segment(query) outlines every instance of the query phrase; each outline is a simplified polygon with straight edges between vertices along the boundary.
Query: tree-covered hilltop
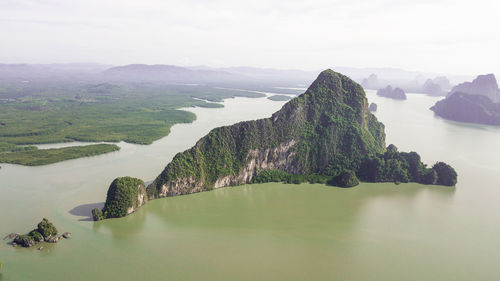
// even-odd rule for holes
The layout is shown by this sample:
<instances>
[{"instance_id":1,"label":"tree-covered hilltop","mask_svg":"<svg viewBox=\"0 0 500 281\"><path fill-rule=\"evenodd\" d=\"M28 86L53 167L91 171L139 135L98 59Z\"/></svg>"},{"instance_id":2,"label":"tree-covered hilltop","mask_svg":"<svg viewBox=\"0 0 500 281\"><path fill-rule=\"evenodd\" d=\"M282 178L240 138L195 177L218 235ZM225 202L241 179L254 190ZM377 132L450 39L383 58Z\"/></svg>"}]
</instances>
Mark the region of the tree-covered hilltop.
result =
<instances>
[{"instance_id":1,"label":"tree-covered hilltop","mask_svg":"<svg viewBox=\"0 0 500 281\"><path fill-rule=\"evenodd\" d=\"M452 167L443 163L438 163L431 168L422 163L418 154L414 152L398 152L396 146L390 145L386 150L384 127L368 109L368 104L363 88L349 78L330 69L322 72L305 93L291 100L269 118L239 123L214 129L196 143L194 147L176 155L159 176L146 188L147 196L141 196L146 200L210 190L221 187L250 183L277 182L296 183L304 182L321 183L343 187L351 187L357 185L360 180L370 182L417 182L426 184L455 185L457 176ZM131 212L124 212L128 208L137 208L126 195L114 201L117 205L126 202L115 216L123 216ZM98 210L92 211L95 219L110 217L109 209L105 206L102 213ZM130 185L132 199L142 192L135 182ZM114 193L112 183L106 205Z\"/></svg>"},{"instance_id":2,"label":"tree-covered hilltop","mask_svg":"<svg viewBox=\"0 0 500 281\"><path fill-rule=\"evenodd\" d=\"M133 212L146 203L148 199L146 194L145 185L143 181L139 179L130 177L119 177L112 182L108 190L104 207L101 211L97 208L92 210L92 216L95 221L107 218L116 218L125 216Z\"/></svg>"},{"instance_id":3,"label":"tree-covered hilltop","mask_svg":"<svg viewBox=\"0 0 500 281\"><path fill-rule=\"evenodd\" d=\"M381 153L385 150L385 140L384 126L368 111L368 103L362 87L347 77L331 70L323 71L305 93L287 103L270 118L253 121L241 122L234 125L217 128L198 141L194 147L182 153L177 154L172 161L148 189L148 197L153 198L190 193L230 185L247 183L261 170L278 169L291 174L320 174L335 175L346 169L355 170L361 163L366 154Z\"/></svg>"},{"instance_id":4,"label":"tree-covered hilltop","mask_svg":"<svg viewBox=\"0 0 500 281\"><path fill-rule=\"evenodd\" d=\"M406 178L403 171L389 172L401 166L400 170L408 170L410 165L402 161L403 155L396 159L384 158L383 166L378 165L376 169L385 169L374 180L364 176L362 168L369 159L378 159L386 155L384 126L369 112L367 100L362 87L349 78L330 69L322 72L305 93L287 103L270 118L253 121L242 122L234 125L214 129L206 136L198 141L194 147L175 156L173 160L147 189L149 198L177 195L207 190L223 186L242 184L257 180L262 181L263 177L259 177L259 173L266 170L278 170L291 175L301 175L305 178L315 175L325 178L334 177L347 170L355 171L359 178L366 181L412 181L423 182L413 176ZM418 167L425 167L418 158ZM437 183L432 179L425 182Z\"/></svg>"}]
</instances>

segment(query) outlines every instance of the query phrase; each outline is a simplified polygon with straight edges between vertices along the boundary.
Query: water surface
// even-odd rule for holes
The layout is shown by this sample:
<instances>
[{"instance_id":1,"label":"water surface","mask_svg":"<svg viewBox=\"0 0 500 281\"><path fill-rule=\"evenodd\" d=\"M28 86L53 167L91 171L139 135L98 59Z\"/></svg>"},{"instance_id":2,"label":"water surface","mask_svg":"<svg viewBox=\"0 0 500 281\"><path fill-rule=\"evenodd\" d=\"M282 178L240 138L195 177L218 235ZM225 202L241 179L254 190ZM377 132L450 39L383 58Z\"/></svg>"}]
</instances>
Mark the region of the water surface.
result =
<instances>
[{"instance_id":1,"label":"water surface","mask_svg":"<svg viewBox=\"0 0 500 281\"><path fill-rule=\"evenodd\" d=\"M368 99L378 104L377 116L386 126L387 144L393 143L402 150L416 150L429 165L441 159L453 165L459 173L459 182L456 188L450 188L412 184L363 184L353 189L342 189L310 184L293 185L277 184L248 185L185 196L154 200L129 217L95 222L89 221L89 209L102 205L108 185L115 177L128 175L148 180L154 179L175 154L188 148L212 128L241 121L269 116L284 103L260 99L237 98L225 100L225 109L192 108L198 117L194 123L173 125L170 135L149 146L120 143L121 151L95 157L67 161L47 166L31 167L4 165L0 171L0 236L12 232L26 232L43 217L51 218L61 231L72 231L72 239L53 245L44 245L42 252L35 249L15 249L4 243L0 243L1 280L258 280L269 279L292 280L328 279L343 280L494 280L500 277L500 209L497 204L500 193L500 128L451 122L437 117L428 109L438 98L410 93L406 102L377 97L373 91L368 91Z\"/></svg>"}]
</instances>

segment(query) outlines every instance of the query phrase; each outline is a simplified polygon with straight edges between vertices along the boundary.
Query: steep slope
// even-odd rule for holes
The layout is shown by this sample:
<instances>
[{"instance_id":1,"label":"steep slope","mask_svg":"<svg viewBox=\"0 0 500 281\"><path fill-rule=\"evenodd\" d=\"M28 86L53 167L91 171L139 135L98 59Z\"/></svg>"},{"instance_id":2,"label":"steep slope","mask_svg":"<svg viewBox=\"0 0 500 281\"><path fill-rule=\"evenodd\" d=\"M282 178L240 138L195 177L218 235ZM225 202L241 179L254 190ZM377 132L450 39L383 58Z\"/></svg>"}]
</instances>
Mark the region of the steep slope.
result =
<instances>
[{"instance_id":1,"label":"steep slope","mask_svg":"<svg viewBox=\"0 0 500 281\"><path fill-rule=\"evenodd\" d=\"M358 184L358 179L369 182L417 182L426 184L455 185L457 176L455 170L447 164L440 162L428 169L420 160L420 156L416 153L398 152L396 146L390 145L386 150L384 127L368 109L368 103L362 87L347 77L331 70L326 70L321 73L304 94L290 101L269 118L252 121L241 122L234 125L216 128L196 143L194 147L176 155L159 176L146 189L147 195L137 183L128 184L123 190L132 197L126 203L111 184L103 211L97 209L93 211L93 218L98 219L122 216L134 211L148 200L164 197L194 193L221 187L248 183L275 182L300 183L305 181L325 183L342 187L351 187ZM111 216L109 210L120 210Z\"/></svg>"},{"instance_id":2,"label":"steep slope","mask_svg":"<svg viewBox=\"0 0 500 281\"><path fill-rule=\"evenodd\" d=\"M368 104L363 89L356 83L347 77L331 70L327 70L322 72L305 93L287 103L270 118L239 123L234 125L214 129L206 136L198 141L194 147L175 156L173 160L147 189L149 198L153 198L191 193L224 186L248 183L260 170L277 169L293 174L335 174L344 169L356 169L360 164L365 154L384 152L385 146L384 126L368 110Z\"/></svg>"},{"instance_id":3,"label":"steep slope","mask_svg":"<svg viewBox=\"0 0 500 281\"><path fill-rule=\"evenodd\" d=\"M499 102L500 91L494 74L488 74L486 75L480 75L475 78L472 82L465 82L460 84L456 86L448 93L447 97L451 96L455 93L460 92L472 95L480 95L488 97L493 103Z\"/></svg>"}]
</instances>

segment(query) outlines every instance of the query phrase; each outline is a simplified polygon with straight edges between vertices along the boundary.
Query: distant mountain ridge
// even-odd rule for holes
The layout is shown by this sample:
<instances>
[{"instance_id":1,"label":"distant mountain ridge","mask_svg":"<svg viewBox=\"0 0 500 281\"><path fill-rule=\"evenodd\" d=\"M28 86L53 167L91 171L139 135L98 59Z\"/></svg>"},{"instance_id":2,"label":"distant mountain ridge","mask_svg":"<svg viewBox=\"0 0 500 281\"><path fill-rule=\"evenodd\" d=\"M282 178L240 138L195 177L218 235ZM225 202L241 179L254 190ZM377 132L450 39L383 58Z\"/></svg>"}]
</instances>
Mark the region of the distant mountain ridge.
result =
<instances>
[{"instance_id":1,"label":"distant mountain ridge","mask_svg":"<svg viewBox=\"0 0 500 281\"><path fill-rule=\"evenodd\" d=\"M163 64L133 64L117 66L89 63L64 63L62 64L0 64L0 81L18 82L28 80L32 81L41 80L47 81L54 80L104 82L145 82L178 83L238 84L242 86L251 84L253 88L263 85L274 87L286 86L303 87L310 84L315 78L317 72L294 69L282 69L264 68L243 66L239 67L180 66ZM361 68L336 66L331 69L342 73L369 89L378 89L389 84L403 89L407 92L421 92L422 86L427 79L434 79L433 83L439 84L444 91L448 90L449 81L443 84L431 77L444 77L438 74L392 68ZM447 77L456 83L461 82L470 78L466 76L448 75ZM369 83L361 83L370 76L375 79ZM432 95L439 92L428 86Z\"/></svg>"},{"instance_id":2,"label":"distant mountain ridge","mask_svg":"<svg viewBox=\"0 0 500 281\"><path fill-rule=\"evenodd\" d=\"M494 74L488 74L484 75L480 75L475 78L472 82L465 82L460 84L456 86L448 93L447 98L458 92L466 93L472 95L480 95L488 97L492 102L496 103L500 101L500 89L498 88L498 84L496 78Z\"/></svg>"},{"instance_id":3,"label":"distant mountain ridge","mask_svg":"<svg viewBox=\"0 0 500 281\"><path fill-rule=\"evenodd\" d=\"M119 66L110 68L102 72L102 75L106 78L113 80L140 81L153 81L176 82L200 82L223 81L240 80L244 78L224 71L204 70L194 70L183 67L171 65L162 65L130 64L132 65Z\"/></svg>"}]
</instances>

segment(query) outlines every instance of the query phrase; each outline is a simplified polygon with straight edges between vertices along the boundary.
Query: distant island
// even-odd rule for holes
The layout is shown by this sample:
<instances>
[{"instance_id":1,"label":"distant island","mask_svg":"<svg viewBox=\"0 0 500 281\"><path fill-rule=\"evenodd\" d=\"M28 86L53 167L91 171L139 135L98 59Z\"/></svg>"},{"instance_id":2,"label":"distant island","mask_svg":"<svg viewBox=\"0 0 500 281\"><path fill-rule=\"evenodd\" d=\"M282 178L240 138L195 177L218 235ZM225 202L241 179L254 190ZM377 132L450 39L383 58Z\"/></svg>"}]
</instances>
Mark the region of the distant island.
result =
<instances>
[{"instance_id":1,"label":"distant island","mask_svg":"<svg viewBox=\"0 0 500 281\"><path fill-rule=\"evenodd\" d=\"M385 146L385 137L384 126L368 109L368 103L363 88L348 77L330 70L324 70L305 93L291 100L269 118L252 121L241 122L234 125L216 128L198 141L194 147L176 155L154 182L145 188L143 180L127 177L115 179L109 188L104 208L91 210L94 220L125 216L133 212L148 201L159 198L212 190L216 188L251 183L273 182L300 183L304 182L321 183L342 187L351 187L357 185L359 181L372 182L413 182L451 186L457 183L457 172L446 163L438 162L430 168L421 162L420 157L416 152L401 152L393 145Z\"/></svg>"},{"instance_id":2,"label":"distant island","mask_svg":"<svg viewBox=\"0 0 500 281\"><path fill-rule=\"evenodd\" d=\"M444 100L438 101L435 105L430 108L437 115L446 119L463 122L500 126L500 103L498 103L500 93L495 76L492 74L479 76L471 82L465 82L454 87Z\"/></svg>"},{"instance_id":3,"label":"distant island","mask_svg":"<svg viewBox=\"0 0 500 281\"><path fill-rule=\"evenodd\" d=\"M457 92L466 93L472 95L480 95L488 97L492 102L496 103L500 101L500 90L499 90L496 78L493 74L488 74L484 75L480 75L475 78L472 82L465 82L458 85L452 88L452 90L448 93L447 98Z\"/></svg>"},{"instance_id":4,"label":"distant island","mask_svg":"<svg viewBox=\"0 0 500 281\"><path fill-rule=\"evenodd\" d=\"M447 119L462 122L464 122L500 126L500 103L493 103L488 97L481 95L473 95L460 92L455 92L450 96L443 100L437 102L431 109L437 115Z\"/></svg>"},{"instance_id":5,"label":"distant island","mask_svg":"<svg viewBox=\"0 0 500 281\"><path fill-rule=\"evenodd\" d=\"M389 84L387 87L380 89L377 91L377 95L384 97L395 99L404 100L408 99L407 98L405 92L400 88L392 88Z\"/></svg>"},{"instance_id":6,"label":"distant island","mask_svg":"<svg viewBox=\"0 0 500 281\"><path fill-rule=\"evenodd\" d=\"M267 97L269 100L276 101L287 101L291 99L291 97L286 95L274 95Z\"/></svg>"},{"instance_id":7,"label":"distant island","mask_svg":"<svg viewBox=\"0 0 500 281\"><path fill-rule=\"evenodd\" d=\"M366 89L370 89L377 90L390 85L395 88L400 88L406 92L427 94L433 96L446 96L446 93L452 89L452 85L447 76L437 76L433 78L428 77L432 74L416 73L418 72L413 73L414 77L408 76L412 74L407 72L406 76L404 71L393 70L392 72L380 70L384 77L380 79L377 74L372 73L368 77L361 80L361 85ZM465 79L464 77L455 77L455 79Z\"/></svg>"}]
</instances>

